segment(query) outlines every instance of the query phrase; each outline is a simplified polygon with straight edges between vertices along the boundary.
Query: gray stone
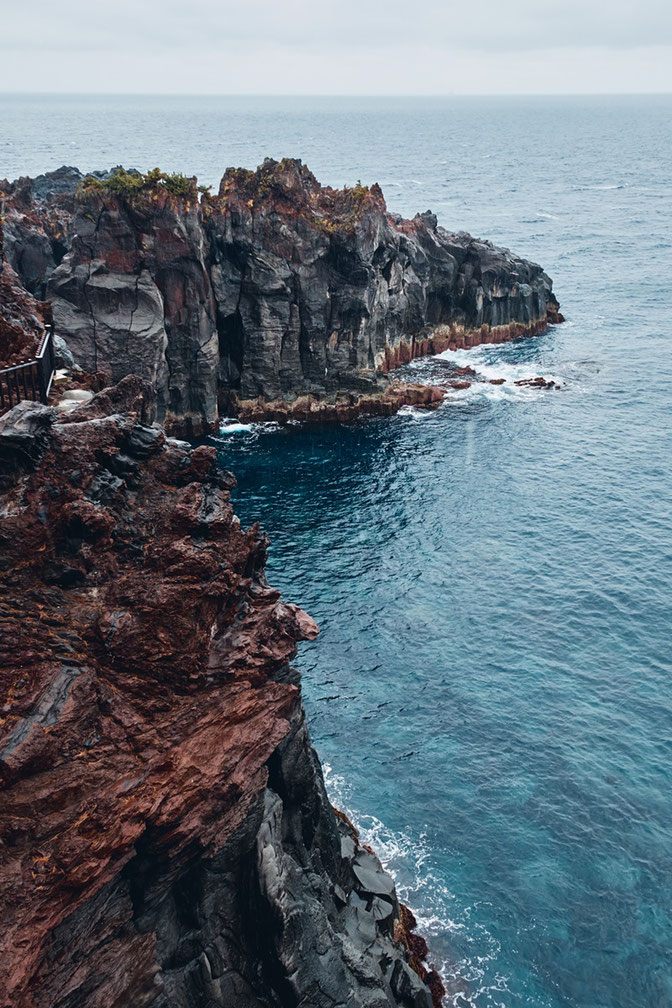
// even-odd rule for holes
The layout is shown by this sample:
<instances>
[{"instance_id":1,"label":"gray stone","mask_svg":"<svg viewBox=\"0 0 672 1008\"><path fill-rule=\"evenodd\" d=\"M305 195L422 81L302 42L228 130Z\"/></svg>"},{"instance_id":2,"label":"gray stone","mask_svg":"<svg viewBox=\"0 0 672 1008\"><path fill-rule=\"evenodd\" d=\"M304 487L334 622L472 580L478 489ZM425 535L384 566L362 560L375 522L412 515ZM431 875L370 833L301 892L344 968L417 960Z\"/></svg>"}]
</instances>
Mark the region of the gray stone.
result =
<instances>
[{"instance_id":1,"label":"gray stone","mask_svg":"<svg viewBox=\"0 0 672 1008\"><path fill-rule=\"evenodd\" d=\"M76 364L73 356L66 341L60 335L55 333L52 338L54 347L55 367L72 371L76 370L80 370Z\"/></svg>"},{"instance_id":2,"label":"gray stone","mask_svg":"<svg viewBox=\"0 0 672 1008\"><path fill-rule=\"evenodd\" d=\"M394 890L394 883L391 877L381 869L375 870L355 864L353 870L360 887L362 891L375 895L379 895L388 897L392 897Z\"/></svg>"}]
</instances>

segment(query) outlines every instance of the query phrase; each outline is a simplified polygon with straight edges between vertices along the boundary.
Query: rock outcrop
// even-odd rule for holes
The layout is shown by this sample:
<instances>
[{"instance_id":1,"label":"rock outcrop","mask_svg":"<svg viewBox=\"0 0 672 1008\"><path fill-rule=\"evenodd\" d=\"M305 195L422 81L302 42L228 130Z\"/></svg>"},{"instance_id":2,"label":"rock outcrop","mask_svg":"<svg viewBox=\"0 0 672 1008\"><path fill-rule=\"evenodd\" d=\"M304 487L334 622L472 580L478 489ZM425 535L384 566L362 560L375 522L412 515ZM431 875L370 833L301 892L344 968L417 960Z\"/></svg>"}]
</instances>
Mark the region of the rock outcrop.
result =
<instances>
[{"instance_id":1,"label":"rock outcrop","mask_svg":"<svg viewBox=\"0 0 672 1008\"><path fill-rule=\"evenodd\" d=\"M465 234L452 235L439 226L433 213L418 214L411 222L389 213L378 185L337 191L321 185L301 162L286 160L279 164L268 160L256 172L228 169L217 196L203 200L204 227L212 249L211 277L219 314L222 384L239 392L242 399L258 396L271 400L284 393L356 391L368 388L378 375L423 354L540 332L557 309L551 282L540 267Z\"/></svg>"},{"instance_id":2,"label":"rock outcrop","mask_svg":"<svg viewBox=\"0 0 672 1008\"><path fill-rule=\"evenodd\" d=\"M307 735L298 675L289 665L299 640L313 639L318 630L308 615L283 601L263 577L267 543L256 526L244 532L228 499L234 478L217 467L214 449L171 440L154 422L155 400L149 383L131 376L64 416L39 404L24 402L0 419L0 666L3 700L0 722L0 1003L3 1008L216 1008L386 1008L427 1008L440 1002L441 981L422 964L423 942L409 934L408 915L398 904L392 880L326 799L320 767Z\"/></svg>"},{"instance_id":3,"label":"rock outcrop","mask_svg":"<svg viewBox=\"0 0 672 1008\"><path fill-rule=\"evenodd\" d=\"M49 279L47 290L57 331L63 336L77 363L86 371L105 374L114 382L131 373L147 379L157 391L159 415L168 424L196 434L215 428L217 419L218 336L215 321L215 307L205 259L205 241L200 221L198 194L194 180L190 194L179 199L157 188L127 200L106 198L105 189L92 189L79 200L72 223L72 249Z\"/></svg>"},{"instance_id":4,"label":"rock outcrop","mask_svg":"<svg viewBox=\"0 0 672 1008\"><path fill-rule=\"evenodd\" d=\"M4 252L6 259L21 279L25 288L39 299L44 298L48 278L72 245L72 220L76 205L76 194L83 177L77 168L64 167L36 178L23 177L12 183L0 180L0 208L4 223Z\"/></svg>"},{"instance_id":5,"label":"rock outcrop","mask_svg":"<svg viewBox=\"0 0 672 1008\"><path fill-rule=\"evenodd\" d=\"M147 378L157 390L159 414L168 427L198 434L215 426L219 412L236 412L254 400L258 413L266 402L272 415L291 411L295 398L308 396L331 417L333 396L348 395L361 413L373 397L387 395L382 375L417 356L537 333L562 319L549 277L537 266L487 242L443 230L429 211L409 221L389 213L378 185L337 190L321 185L299 160L267 161L255 172L229 168L216 195L200 194L194 180L152 172L145 176L120 172L85 180L73 169L3 187L12 236L12 264L31 291L44 290L52 306L56 331L66 340L79 366L115 381L132 372Z\"/></svg>"},{"instance_id":6,"label":"rock outcrop","mask_svg":"<svg viewBox=\"0 0 672 1008\"><path fill-rule=\"evenodd\" d=\"M38 300L25 288L11 263L7 250L7 239L3 220L0 214L0 368L9 367L34 359L44 332L49 313L48 305Z\"/></svg>"}]
</instances>

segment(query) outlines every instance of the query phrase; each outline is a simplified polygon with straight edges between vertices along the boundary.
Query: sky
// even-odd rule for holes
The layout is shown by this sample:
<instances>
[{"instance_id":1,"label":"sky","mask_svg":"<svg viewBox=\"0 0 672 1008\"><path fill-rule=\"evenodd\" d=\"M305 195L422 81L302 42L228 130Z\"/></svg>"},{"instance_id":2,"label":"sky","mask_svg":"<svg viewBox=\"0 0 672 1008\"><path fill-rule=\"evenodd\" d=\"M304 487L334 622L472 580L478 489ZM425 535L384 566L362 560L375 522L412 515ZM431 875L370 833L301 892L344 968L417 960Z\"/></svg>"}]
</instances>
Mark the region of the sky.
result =
<instances>
[{"instance_id":1,"label":"sky","mask_svg":"<svg viewBox=\"0 0 672 1008\"><path fill-rule=\"evenodd\" d=\"M178 0L116 0L101 4L88 0L1 0L0 92L152 93L165 94L527 94L672 92L672 0L383 0Z\"/></svg>"}]
</instances>

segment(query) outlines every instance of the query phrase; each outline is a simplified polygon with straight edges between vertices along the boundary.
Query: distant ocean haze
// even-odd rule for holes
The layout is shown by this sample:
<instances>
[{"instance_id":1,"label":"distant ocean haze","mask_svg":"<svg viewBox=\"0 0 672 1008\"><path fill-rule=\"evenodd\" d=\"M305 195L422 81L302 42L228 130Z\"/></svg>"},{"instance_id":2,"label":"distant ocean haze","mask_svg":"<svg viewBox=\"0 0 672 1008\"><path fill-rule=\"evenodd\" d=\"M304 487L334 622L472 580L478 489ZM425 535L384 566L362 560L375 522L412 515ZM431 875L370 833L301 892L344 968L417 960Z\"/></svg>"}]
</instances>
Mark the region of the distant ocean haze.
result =
<instances>
[{"instance_id":1,"label":"distant ocean haze","mask_svg":"<svg viewBox=\"0 0 672 1008\"><path fill-rule=\"evenodd\" d=\"M408 215L431 208L449 230L468 230L542 263L552 278L567 323L533 339L415 362L405 370L417 380L444 381L447 365L473 366L482 377L432 414L408 409L395 418L320 429L229 424L217 440L223 465L237 473L236 508L245 524L259 519L271 537L269 580L314 616L323 632L298 655L312 732L335 804L346 807L394 871L400 891L417 913L458 1005L553 1008L665 1008L672 1003L672 886L670 772L672 725L669 643L672 572L672 348L669 317L672 240L672 98L389 99L43 98L1 98L0 176L35 174L67 163L86 171L116 165L184 172L216 187L227 165L256 166L266 156L299 156L328 185L380 182L390 209ZM552 391L513 384L537 374L557 381Z\"/></svg>"}]
</instances>

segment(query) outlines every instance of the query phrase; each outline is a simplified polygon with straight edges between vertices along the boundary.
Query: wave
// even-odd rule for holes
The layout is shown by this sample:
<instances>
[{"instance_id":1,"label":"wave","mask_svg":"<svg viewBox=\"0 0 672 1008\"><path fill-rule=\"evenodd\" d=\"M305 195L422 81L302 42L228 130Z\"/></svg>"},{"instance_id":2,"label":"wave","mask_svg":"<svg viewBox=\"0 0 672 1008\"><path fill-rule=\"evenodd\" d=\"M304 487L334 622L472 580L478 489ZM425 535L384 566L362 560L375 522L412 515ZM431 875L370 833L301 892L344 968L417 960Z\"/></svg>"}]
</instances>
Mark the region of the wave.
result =
<instances>
[{"instance_id":1,"label":"wave","mask_svg":"<svg viewBox=\"0 0 672 1008\"><path fill-rule=\"evenodd\" d=\"M624 189L628 187L628 183L616 183L612 184L577 185L570 187L575 191L608 191Z\"/></svg>"},{"instance_id":2,"label":"wave","mask_svg":"<svg viewBox=\"0 0 672 1008\"><path fill-rule=\"evenodd\" d=\"M265 432L273 432L281 429L281 425L274 422L243 423L233 418L223 418L220 423L219 431L219 435L245 434L257 434Z\"/></svg>"},{"instance_id":3,"label":"wave","mask_svg":"<svg viewBox=\"0 0 672 1008\"><path fill-rule=\"evenodd\" d=\"M399 409L398 414L400 416L406 416L418 421L427 419L432 416L433 411L428 409L419 409L411 405L404 405Z\"/></svg>"},{"instance_id":4,"label":"wave","mask_svg":"<svg viewBox=\"0 0 672 1008\"><path fill-rule=\"evenodd\" d=\"M547 389L535 387L516 385L515 382L533 379L542 374L546 381L555 382L556 387L566 387L566 378L559 374L547 372L528 362L519 364L502 360L492 361L493 348L501 349L501 344L493 344L469 350L446 351L434 356L434 360L449 362L459 368L472 368L477 377L467 389L450 389L450 399L457 400L489 399L495 401L511 401L516 399L531 400L549 394ZM467 374L465 381L471 380ZM500 384L491 384L492 380Z\"/></svg>"},{"instance_id":5,"label":"wave","mask_svg":"<svg viewBox=\"0 0 672 1008\"><path fill-rule=\"evenodd\" d=\"M460 1008L502 1008L501 995L509 990L507 982L495 964L501 951L500 943L480 924L473 919L475 907L461 906L433 863L433 854L426 833L415 836L392 830L375 816L363 814L351 807L349 786L344 778L335 772L329 763L324 763L323 768L325 784L330 801L338 809L344 811L357 829L361 840L375 851L384 867L393 876L399 899L411 908L417 920L419 933L427 937L429 942L429 962L439 971L447 991L445 1003ZM471 954L456 951L457 943L471 950Z\"/></svg>"},{"instance_id":6,"label":"wave","mask_svg":"<svg viewBox=\"0 0 672 1008\"><path fill-rule=\"evenodd\" d=\"M544 222L548 220L559 220L559 216L544 211L538 210L535 216L523 218L523 223L531 224Z\"/></svg>"}]
</instances>

